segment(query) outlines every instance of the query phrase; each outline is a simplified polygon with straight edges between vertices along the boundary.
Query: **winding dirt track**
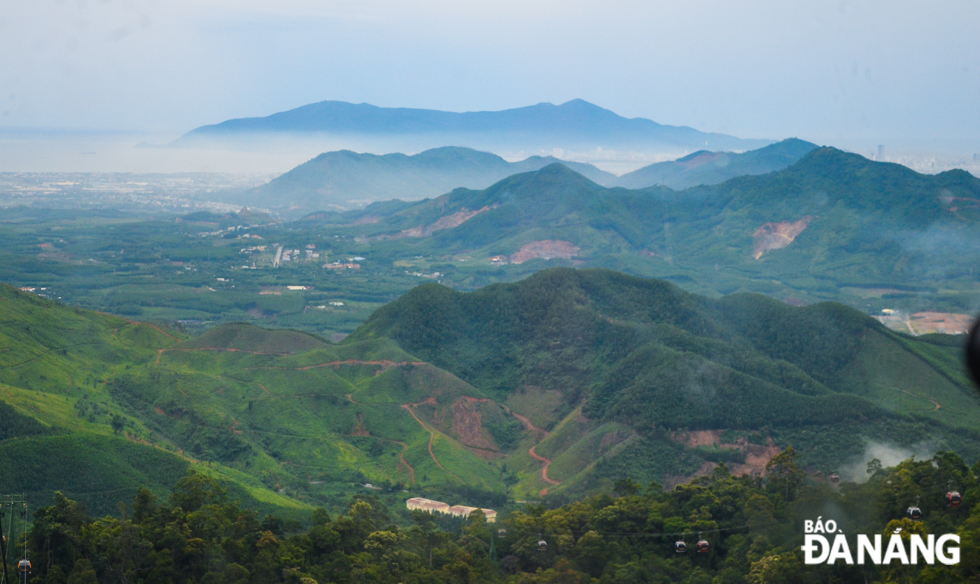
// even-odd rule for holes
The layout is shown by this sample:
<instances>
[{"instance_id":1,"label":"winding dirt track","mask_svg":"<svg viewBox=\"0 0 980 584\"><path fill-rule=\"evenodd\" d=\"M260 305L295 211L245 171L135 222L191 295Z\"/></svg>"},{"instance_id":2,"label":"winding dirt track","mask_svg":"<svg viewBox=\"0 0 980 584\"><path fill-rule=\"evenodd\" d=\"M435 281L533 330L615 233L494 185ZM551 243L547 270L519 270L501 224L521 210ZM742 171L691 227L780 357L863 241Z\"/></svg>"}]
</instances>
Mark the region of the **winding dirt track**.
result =
<instances>
[{"instance_id":1,"label":"winding dirt track","mask_svg":"<svg viewBox=\"0 0 980 584\"><path fill-rule=\"evenodd\" d=\"M409 479L409 483L414 486L415 483L415 471L413 467L407 462L404 456L407 451L408 446L406 443L398 441L392 441L402 446L402 450L400 454L400 462L406 469Z\"/></svg>"},{"instance_id":2,"label":"winding dirt track","mask_svg":"<svg viewBox=\"0 0 980 584\"><path fill-rule=\"evenodd\" d=\"M504 405L505 410L512 415L522 422L522 423L526 429L542 436L542 438L546 437L550 434L548 432L536 426L526 417L522 415L512 411Z\"/></svg>"},{"instance_id":3,"label":"winding dirt track","mask_svg":"<svg viewBox=\"0 0 980 584\"><path fill-rule=\"evenodd\" d=\"M543 463L540 472L541 479L551 485L559 485L561 482L548 477L547 472L549 466L552 461L540 455L535 452L535 447L532 447L528 450L528 454L537 461ZM544 488L539 492L539 496L545 496L548 492L548 488Z\"/></svg>"},{"instance_id":4,"label":"winding dirt track","mask_svg":"<svg viewBox=\"0 0 980 584\"><path fill-rule=\"evenodd\" d=\"M534 445L528 451L528 455L542 464L540 475L542 480L551 485L558 485L562 482L553 479L548 476L547 471L549 466L552 461L536 453ZM526 417L510 410L507 406L503 406L506 411L521 421L526 429L540 435L542 439L548 436L548 432L536 426ZM547 487L539 491L539 496L544 496L549 492Z\"/></svg>"},{"instance_id":5,"label":"winding dirt track","mask_svg":"<svg viewBox=\"0 0 980 584\"><path fill-rule=\"evenodd\" d=\"M446 470L436 457L433 450L434 432L427 427L414 412L413 405L415 404L405 404L400 407L407 410L418 423L431 435L428 444L428 450L432 458L439 468L443 470Z\"/></svg>"}]
</instances>

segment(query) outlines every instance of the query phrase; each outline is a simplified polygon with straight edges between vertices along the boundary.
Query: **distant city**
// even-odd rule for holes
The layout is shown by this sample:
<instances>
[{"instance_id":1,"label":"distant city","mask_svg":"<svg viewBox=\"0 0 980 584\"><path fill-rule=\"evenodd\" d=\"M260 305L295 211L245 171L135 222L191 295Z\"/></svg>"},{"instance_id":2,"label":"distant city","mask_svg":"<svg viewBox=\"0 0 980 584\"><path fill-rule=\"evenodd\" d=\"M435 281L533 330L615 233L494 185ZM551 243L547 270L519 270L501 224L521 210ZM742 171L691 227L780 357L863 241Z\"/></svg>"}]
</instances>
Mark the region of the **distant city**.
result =
<instances>
[{"instance_id":1,"label":"distant city","mask_svg":"<svg viewBox=\"0 0 980 584\"><path fill-rule=\"evenodd\" d=\"M85 209L108 208L123 211L188 213L198 211L225 213L240 210L241 205L216 201L216 195L231 193L264 184L276 175L215 173L145 174L119 173L51 173L0 173L0 208L18 206L71 209Z\"/></svg>"}]
</instances>

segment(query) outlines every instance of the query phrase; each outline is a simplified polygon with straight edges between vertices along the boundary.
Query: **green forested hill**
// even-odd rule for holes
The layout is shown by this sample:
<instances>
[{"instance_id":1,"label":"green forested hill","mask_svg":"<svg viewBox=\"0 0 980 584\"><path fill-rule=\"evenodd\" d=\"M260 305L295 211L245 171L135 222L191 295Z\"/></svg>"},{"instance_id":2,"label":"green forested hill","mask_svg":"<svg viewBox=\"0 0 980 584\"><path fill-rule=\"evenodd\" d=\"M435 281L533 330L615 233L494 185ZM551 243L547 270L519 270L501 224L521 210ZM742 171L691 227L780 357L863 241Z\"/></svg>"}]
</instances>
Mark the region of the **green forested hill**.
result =
<instances>
[{"instance_id":1,"label":"green forested hill","mask_svg":"<svg viewBox=\"0 0 980 584\"><path fill-rule=\"evenodd\" d=\"M754 294L736 294L715 300L691 294L670 283L603 270L552 269L515 284L501 284L464 294L436 284L422 285L381 310L338 345L297 331L267 330L241 323L219 326L193 339L152 326L67 307L4 286L0 327L0 420L5 421L0 446L4 491L26 491L44 500L56 489L105 510L143 484L162 494L190 467L214 475L249 504L298 511L307 503L331 506L362 484L489 506L540 495L569 497L607 490L622 477L675 484L725 461L735 473L759 473L774 453L793 445L810 473L829 473L860 462L869 443L954 450L971 462L980 454L979 401L962 375L956 347L897 335L853 309L832 302L797 308Z\"/></svg>"},{"instance_id":2,"label":"green forested hill","mask_svg":"<svg viewBox=\"0 0 980 584\"><path fill-rule=\"evenodd\" d=\"M805 462L830 473L851 457L860 455L868 441L885 441L909 446L938 436L972 460L980 454L977 427L980 402L957 363L958 349L933 345L892 333L867 316L838 304L825 303L799 309L758 295L738 294L715 301L689 294L666 282L640 279L608 271L556 269L543 271L517 284L495 285L465 295L433 284L421 286L375 313L352 337L359 340L389 336L415 355L446 369L500 401L525 405L525 413L549 433L536 453L554 460L550 479L570 482L573 489L594 487L601 477L624 472L651 477L695 471L703 460L727 456L745 461L738 453L680 448L697 437L716 448L765 435L782 445L793 444Z\"/></svg>"}]
</instances>

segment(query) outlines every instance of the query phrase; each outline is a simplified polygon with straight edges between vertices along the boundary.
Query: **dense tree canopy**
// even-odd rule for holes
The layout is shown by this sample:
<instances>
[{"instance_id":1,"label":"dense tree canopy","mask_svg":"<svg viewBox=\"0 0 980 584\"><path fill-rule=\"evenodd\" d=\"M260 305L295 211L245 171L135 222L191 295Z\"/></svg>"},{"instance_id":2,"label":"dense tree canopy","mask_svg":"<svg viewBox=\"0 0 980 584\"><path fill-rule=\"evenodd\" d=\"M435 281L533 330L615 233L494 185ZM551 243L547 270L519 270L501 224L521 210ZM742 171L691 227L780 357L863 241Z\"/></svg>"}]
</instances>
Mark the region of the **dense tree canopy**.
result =
<instances>
[{"instance_id":1,"label":"dense tree canopy","mask_svg":"<svg viewBox=\"0 0 980 584\"><path fill-rule=\"evenodd\" d=\"M868 465L868 481L861 483L842 482L839 486L806 474L796 464L794 451L788 450L773 459L767 477L733 476L720 464L711 473L667 492L657 483L644 487L626 478L617 482L615 497L604 493L554 509L532 504L492 525L477 511L458 529L444 530L435 516L419 512L395 517L378 498L359 496L350 501L345 515L332 517L318 509L305 526L242 508L212 478L192 472L183 478L165 503L143 489L129 506L120 505L121 517L91 518L80 504L58 495L53 505L38 509L26 538L34 569L29 581L48 584L191 582L258 584L483 582L534 583L661 583L752 584L792 582L969 582L980 576L980 513L977 468L969 469L956 454L940 453L925 462L911 459L886 470L876 460ZM958 533L962 540L962 562L957 566L844 566L805 566L802 561L803 521L818 518L834 519L846 535L891 533L901 526L905 533ZM946 489L956 489L965 496L961 507L948 507L943 500ZM923 509L923 521L905 519L905 508L914 503ZM695 552L695 543L702 539L710 545L708 553ZM687 553L676 553L674 546L680 540L687 542Z\"/></svg>"}]
</instances>

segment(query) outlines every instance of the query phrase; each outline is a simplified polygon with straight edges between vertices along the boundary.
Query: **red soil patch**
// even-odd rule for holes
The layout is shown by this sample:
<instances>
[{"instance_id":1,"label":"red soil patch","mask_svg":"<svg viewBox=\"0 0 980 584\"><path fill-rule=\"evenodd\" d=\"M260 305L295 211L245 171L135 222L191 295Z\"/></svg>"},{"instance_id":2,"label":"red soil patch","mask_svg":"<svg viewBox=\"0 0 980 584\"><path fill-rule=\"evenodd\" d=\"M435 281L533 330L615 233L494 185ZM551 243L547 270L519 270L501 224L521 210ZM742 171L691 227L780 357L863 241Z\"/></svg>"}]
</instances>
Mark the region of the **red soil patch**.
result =
<instances>
[{"instance_id":1,"label":"red soil patch","mask_svg":"<svg viewBox=\"0 0 980 584\"><path fill-rule=\"evenodd\" d=\"M463 209L453 214L442 217L435 222L425 227L421 226L405 230L390 239L399 239L405 237L426 237L437 231L446 229L455 228L475 216L496 207L496 205L492 206L486 206L474 211Z\"/></svg>"},{"instance_id":2,"label":"red soil patch","mask_svg":"<svg viewBox=\"0 0 980 584\"><path fill-rule=\"evenodd\" d=\"M814 218L808 215L796 221L769 222L761 226L753 233L754 247L753 255L755 259L760 259L765 252L786 247L801 233L802 233Z\"/></svg>"},{"instance_id":3,"label":"red soil patch","mask_svg":"<svg viewBox=\"0 0 980 584\"><path fill-rule=\"evenodd\" d=\"M957 334L964 334L968 333L973 317L967 314L963 314L927 311L912 314L909 319L910 328L914 330L916 334L936 333Z\"/></svg>"},{"instance_id":4,"label":"red soil patch","mask_svg":"<svg viewBox=\"0 0 980 584\"><path fill-rule=\"evenodd\" d=\"M780 453L781 449L768 437L766 446L749 443L747 439L741 438L734 443L723 443L720 438L720 430L703 430L684 433L674 433L670 438L693 448L699 446L712 446L720 448L739 450L745 453L746 459L744 463L725 463L731 473L736 476L744 474L764 476L766 467L771 458ZM696 472L694 476L700 476L708 473L718 465L715 463L708 463L708 467L704 466Z\"/></svg>"},{"instance_id":5,"label":"red soil patch","mask_svg":"<svg viewBox=\"0 0 980 584\"><path fill-rule=\"evenodd\" d=\"M547 259L557 258L570 259L579 253L580 248L567 241L557 240L541 240L524 245L519 251L511 255L509 259L511 264L520 264L536 258Z\"/></svg>"},{"instance_id":6,"label":"red soil patch","mask_svg":"<svg viewBox=\"0 0 980 584\"><path fill-rule=\"evenodd\" d=\"M482 402L489 402L490 400L463 397L455 401L452 406L452 429L464 445L496 453L500 450L484 436L483 432L481 414L477 405Z\"/></svg>"}]
</instances>

